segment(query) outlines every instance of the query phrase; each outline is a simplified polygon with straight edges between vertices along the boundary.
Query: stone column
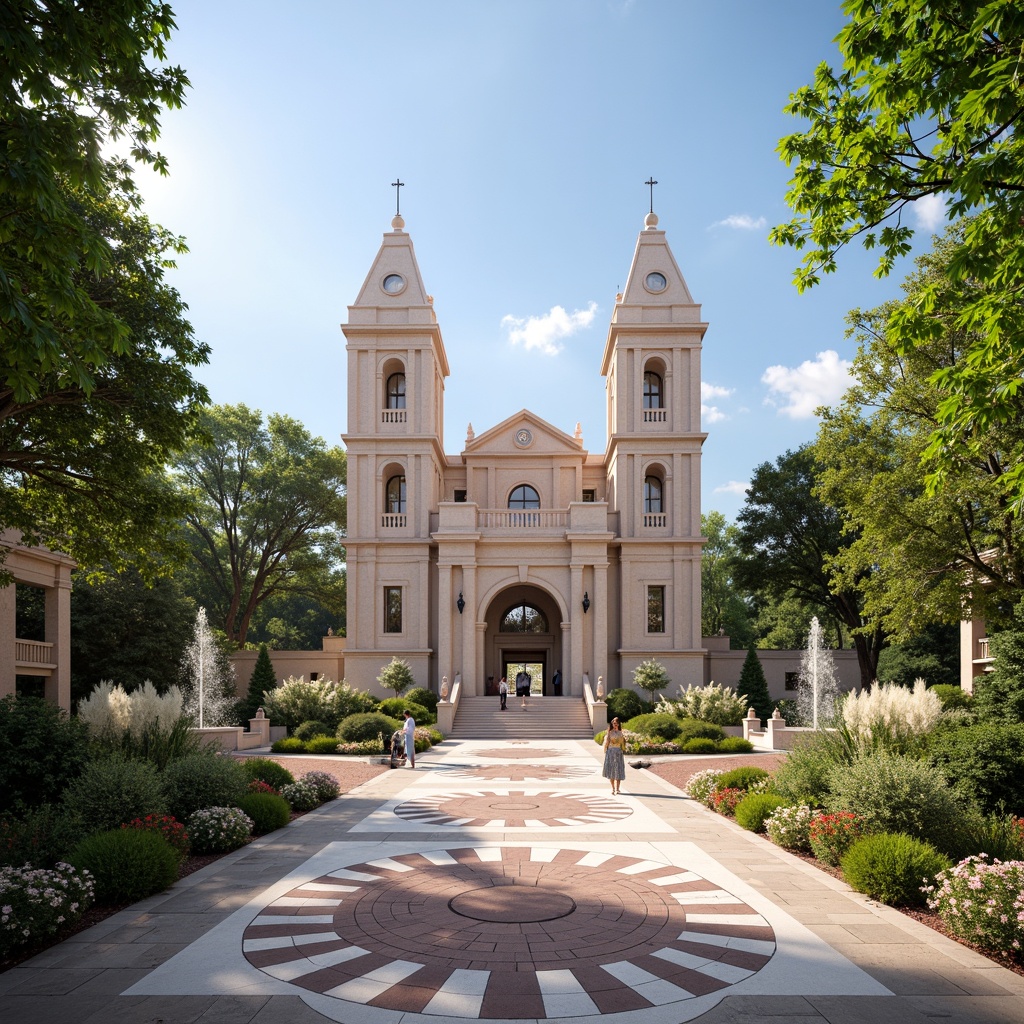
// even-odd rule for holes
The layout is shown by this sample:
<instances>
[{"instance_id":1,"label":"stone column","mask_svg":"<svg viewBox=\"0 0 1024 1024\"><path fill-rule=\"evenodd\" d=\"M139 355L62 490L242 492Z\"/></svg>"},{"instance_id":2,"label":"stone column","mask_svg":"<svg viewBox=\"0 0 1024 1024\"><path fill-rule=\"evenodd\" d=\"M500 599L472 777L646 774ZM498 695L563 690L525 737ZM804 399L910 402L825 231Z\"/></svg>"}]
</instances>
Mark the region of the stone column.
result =
<instances>
[{"instance_id":1,"label":"stone column","mask_svg":"<svg viewBox=\"0 0 1024 1024\"><path fill-rule=\"evenodd\" d=\"M582 609L583 589L583 565L571 564L570 569L571 580L569 605L570 627L570 645L571 649L568 666L563 671L563 684L568 683L568 695L572 697L582 697L582 678L584 670L593 667L585 664L584 645L585 616Z\"/></svg>"},{"instance_id":2,"label":"stone column","mask_svg":"<svg viewBox=\"0 0 1024 1024\"><path fill-rule=\"evenodd\" d=\"M70 638L71 615L70 602L71 590L70 569L61 565L57 570L54 586L45 589L45 641L53 645L51 656L57 667L45 683L45 697L69 712L71 708Z\"/></svg>"},{"instance_id":3,"label":"stone column","mask_svg":"<svg viewBox=\"0 0 1024 1024\"><path fill-rule=\"evenodd\" d=\"M453 677L453 658L455 653L453 649L452 618L453 613L452 586L452 565L440 564L438 568L438 650L436 655L438 692L440 692L440 678L447 675L451 681Z\"/></svg>"},{"instance_id":4,"label":"stone column","mask_svg":"<svg viewBox=\"0 0 1024 1024\"><path fill-rule=\"evenodd\" d=\"M603 676L607 682L608 678L608 616L609 612L608 593L608 580L607 576L609 563L595 563L593 568L594 578L594 593L591 613L594 617L593 627L593 641L592 670L595 676Z\"/></svg>"},{"instance_id":5,"label":"stone column","mask_svg":"<svg viewBox=\"0 0 1024 1024\"><path fill-rule=\"evenodd\" d=\"M462 590L465 607L463 614L459 615L461 622L461 641L460 664L453 666L453 670L460 670L462 675L463 696L479 696L483 694L482 655L482 646L478 641L476 563L463 564L462 581Z\"/></svg>"},{"instance_id":6,"label":"stone column","mask_svg":"<svg viewBox=\"0 0 1024 1024\"><path fill-rule=\"evenodd\" d=\"M12 583L0 590L0 698L16 694L16 654L15 649L16 627L16 585Z\"/></svg>"}]
</instances>

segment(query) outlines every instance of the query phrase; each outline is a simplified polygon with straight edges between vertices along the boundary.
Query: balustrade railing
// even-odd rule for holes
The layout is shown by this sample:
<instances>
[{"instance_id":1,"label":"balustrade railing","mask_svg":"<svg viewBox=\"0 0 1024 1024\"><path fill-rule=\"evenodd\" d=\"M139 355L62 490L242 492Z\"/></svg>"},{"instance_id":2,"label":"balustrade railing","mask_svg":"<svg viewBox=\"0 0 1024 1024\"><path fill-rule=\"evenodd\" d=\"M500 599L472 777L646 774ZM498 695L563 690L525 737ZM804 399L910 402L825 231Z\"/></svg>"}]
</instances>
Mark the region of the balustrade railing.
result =
<instances>
[{"instance_id":1,"label":"balustrade railing","mask_svg":"<svg viewBox=\"0 0 1024 1024\"><path fill-rule=\"evenodd\" d=\"M383 513L381 525L383 529L404 528L407 524L407 514L403 513Z\"/></svg>"},{"instance_id":2,"label":"balustrade railing","mask_svg":"<svg viewBox=\"0 0 1024 1024\"><path fill-rule=\"evenodd\" d=\"M502 509L498 510L478 510L478 527L482 529L502 529L521 530L544 529L563 529L569 526L569 511L563 510L526 509L528 510Z\"/></svg>"},{"instance_id":3,"label":"balustrade railing","mask_svg":"<svg viewBox=\"0 0 1024 1024\"><path fill-rule=\"evenodd\" d=\"M42 642L15 638L15 660L17 664L32 665L53 665L52 653L54 644L49 642Z\"/></svg>"},{"instance_id":4,"label":"balustrade railing","mask_svg":"<svg viewBox=\"0 0 1024 1024\"><path fill-rule=\"evenodd\" d=\"M407 409L384 409L382 412L382 423L389 424L399 424L407 422Z\"/></svg>"},{"instance_id":5,"label":"balustrade railing","mask_svg":"<svg viewBox=\"0 0 1024 1024\"><path fill-rule=\"evenodd\" d=\"M647 423L659 423L667 421L667 409L659 408L655 409L643 409L643 420Z\"/></svg>"},{"instance_id":6,"label":"balustrade railing","mask_svg":"<svg viewBox=\"0 0 1024 1024\"><path fill-rule=\"evenodd\" d=\"M644 513L643 518L643 526L646 528L664 528L667 524L667 513Z\"/></svg>"}]
</instances>

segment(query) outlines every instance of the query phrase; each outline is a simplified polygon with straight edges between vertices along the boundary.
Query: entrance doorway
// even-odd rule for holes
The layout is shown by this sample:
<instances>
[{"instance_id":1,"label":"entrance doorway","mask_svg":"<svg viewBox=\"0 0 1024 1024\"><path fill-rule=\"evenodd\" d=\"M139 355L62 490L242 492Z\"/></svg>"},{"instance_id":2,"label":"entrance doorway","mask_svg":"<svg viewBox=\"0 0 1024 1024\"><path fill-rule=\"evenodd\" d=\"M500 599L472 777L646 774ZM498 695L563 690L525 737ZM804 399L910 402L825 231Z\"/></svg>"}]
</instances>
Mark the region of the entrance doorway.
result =
<instances>
[{"instance_id":1,"label":"entrance doorway","mask_svg":"<svg viewBox=\"0 0 1024 1024\"><path fill-rule=\"evenodd\" d=\"M519 672L526 671L531 680L531 695L540 696L544 694L545 667L546 663L544 652L532 651L502 651L502 670L509 685L510 693L515 694L515 679Z\"/></svg>"}]
</instances>

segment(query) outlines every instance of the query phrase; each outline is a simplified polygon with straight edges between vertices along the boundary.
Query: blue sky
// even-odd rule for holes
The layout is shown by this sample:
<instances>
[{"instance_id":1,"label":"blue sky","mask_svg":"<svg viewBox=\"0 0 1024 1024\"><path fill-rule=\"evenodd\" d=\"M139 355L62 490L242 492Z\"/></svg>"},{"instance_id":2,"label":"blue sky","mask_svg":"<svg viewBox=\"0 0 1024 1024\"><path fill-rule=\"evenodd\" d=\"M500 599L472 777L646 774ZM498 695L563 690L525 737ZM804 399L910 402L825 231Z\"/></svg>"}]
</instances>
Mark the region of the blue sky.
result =
<instances>
[{"instance_id":1,"label":"blue sky","mask_svg":"<svg viewBox=\"0 0 1024 1024\"><path fill-rule=\"evenodd\" d=\"M160 149L170 158L170 177L137 173L151 218L186 237L190 250L172 274L199 337L214 348L210 365L197 372L214 399L292 415L332 444L346 428L344 322L395 211L395 177L403 181L401 209L438 317L453 374L446 381L446 452L459 453L470 421L478 434L524 406L570 434L580 421L587 451L605 451L605 391L598 367L617 290L623 286L648 206L647 177L655 177L654 208L705 321L703 507L735 518L754 467L814 438L814 406L837 401L853 351L843 319L853 307L870 308L897 294L907 263L883 282L872 277L872 257L853 249L842 258L840 272L801 297L790 282L797 253L768 245L768 229L790 216L784 200L789 171L774 152L779 139L800 126L781 112L791 92L810 81L817 62L836 58L833 40L844 22L836 0L498 0L366 3L361 0L171 0L179 24L168 49L192 80L185 108L164 113Z\"/></svg>"}]
</instances>

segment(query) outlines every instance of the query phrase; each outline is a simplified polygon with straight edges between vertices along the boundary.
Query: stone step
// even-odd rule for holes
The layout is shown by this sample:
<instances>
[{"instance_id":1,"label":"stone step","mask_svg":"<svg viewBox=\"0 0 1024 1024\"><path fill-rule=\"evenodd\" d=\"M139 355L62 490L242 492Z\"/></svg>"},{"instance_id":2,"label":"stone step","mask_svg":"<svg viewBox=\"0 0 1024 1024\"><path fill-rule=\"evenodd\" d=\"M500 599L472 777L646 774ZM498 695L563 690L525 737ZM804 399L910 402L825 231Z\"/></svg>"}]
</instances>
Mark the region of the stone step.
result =
<instances>
[{"instance_id":1,"label":"stone step","mask_svg":"<svg viewBox=\"0 0 1024 1024\"><path fill-rule=\"evenodd\" d=\"M507 711L501 713L497 697L474 697L461 700L454 720L451 737L465 739L590 739L593 735L588 714L582 699L532 697L524 711L520 701L510 694Z\"/></svg>"}]
</instances>

